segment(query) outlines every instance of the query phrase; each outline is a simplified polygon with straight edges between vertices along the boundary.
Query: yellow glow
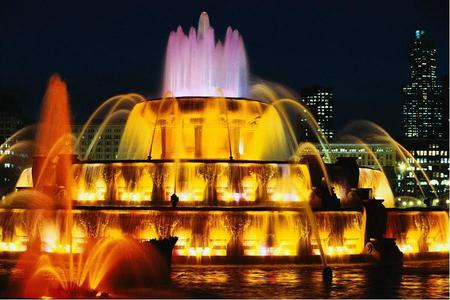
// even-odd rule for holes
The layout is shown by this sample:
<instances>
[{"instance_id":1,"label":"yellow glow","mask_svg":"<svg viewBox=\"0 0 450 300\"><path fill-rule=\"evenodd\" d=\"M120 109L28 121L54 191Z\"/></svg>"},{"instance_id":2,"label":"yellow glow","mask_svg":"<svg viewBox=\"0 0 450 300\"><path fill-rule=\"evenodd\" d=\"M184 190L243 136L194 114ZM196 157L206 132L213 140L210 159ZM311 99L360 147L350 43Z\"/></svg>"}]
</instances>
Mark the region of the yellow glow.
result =
<instances>
[{"instance_id":1,"label":"yellow glow","mask_svg":"<svg viewBox=\"0 0 450 300\"><path fill-rule=\"evenodd\" d=\"M332 256L341 256L347 254L352 254L346 246L338 246L334 247L332 246L328 246L326 250L327 255Z\"/></svg>"},{"instance_id":2,"label":"yellow glow","mask_svg":"<svg viewBox=\"0 0 450 300\"><path fill-rule=\"evenodd\" d=\"M212 256L226 256L227 252L227 244L231 236L224 226L223 222L212 222L208 225L209 236L204 239L197 240L193 233L192 228L187 226L178 227L173 234L179 238L176 244L174 252L177 256L203 257ZM210 216L219 221L223 215L222 213L211 213Z\"/></svg>"},{"instance_id":3,"label":"yellow glow","mask_svg":"<svg viewBox=\"0 0 450 300\"><path fill-rule=\"evenodd\" d=\"M61 233L58 231L54 225L47 224L44 227L42 234L42 243L41 247L43 252L50 253L82 253L83 249L83 245L85 240L85 236L83 231L79 227L75 225L72 229L72 243L61 237Z\"/></svg>"},{"instance_id":4,"label":"yellow glow","mask_svg":"<svg viewBox=\"0 0 450 300\"><path fill-rule=\"evenodd\" d=\"M158 100L150 101L138 104L134 107L128 119L119 149L118 159L146 159L150 152L151 145L153 141L151 155L153 159L168 158L182 158L227 159L230 155L229 143L230 139L234 158L243 159L258 159L262 160L279 159L285 159L289 157L289 142L285 135L282 120L276 108L266 103L241 99L233 99L232 103L228 100L221 98L193 98ZM271 141L273 142L265 147L260 147L261 143ZM201 103L201 107L193 106L192 103ZM154 138L149 138L154 132ZM213 136L214 142L209 142ZM231 104L234 108L230 109Z\"/></svg>"},{"instance_id":5,"label":"yellow glow","mask_svg":"<svg viewBox=\"0 0 450 300\"><path fill-rule=\"evenodd\" d=\"M138 236L140 240L148 240L159 237L157 235L157 234L154 229L153 226L149 226L147 227L141 231L140 230L139 236ZM177 243L178 245L178 242Z\"/></svg>"},{"instance_id":6,"label":"yellow glow","mask_svg":"<svg viewBox=\"0 0 450 300\"><path fill-rule=\"evenodd\" d=\"M91 166L85 166L80 170L82 175L77 183L76 191L77 190L76 196L76 200L83 201L98 201L105 200L106 191L107 187L106 183L102 176L103 166L99 165L95 165ZM92 182L84 180L84 178L89 178ZM75 172L77 169L75 167Z\"/></svg>"},{"instance_id":7,"label":"yellow glow","mask_svg":"<svg viewBox=\"0 0 450 300\"><path fill-rule=\"evenodd\" d=\"M430 212L390 212L388 215L387 229L386 236L390 238L395 238L397 244L402 252L406 253L441 252L449 252L448 212L442 211L434 211Z\"/></svg>"},{"instance_id":8,"label":"yellow glow","mask_svg":"<svg viewBox=\"0 0 450 300\"><path fill-rule=\"evenodd\" d=\"M249 249L245 251L245 255L250 256L294 256L296 255L295 251L293 251L292 247L288 245L282 245L278 247L269 247L261 246L256 249Z\"/></svg>"},{"instance_id":9,"label":"yellow glow","mask_svg":"<svg viewBox=\"0 0 450 300\"><path fill-rule=\"evenodd\" d=\"M242 139L242 136L239 142L238 151L238 152L240 156L244 155L244 143Z\"/></svg>"},{"instance_id":10,"label":"yellow glow","mask_svg":"<svg viewBox=\"0 0 450 300\"><path fill-rule=\"evenodd\" d=\"M16 184L16 188L32 188L33 186L32 168L31 167L23 170L19 177L19 178Z\"/></svg>"},{"instance_id":11,"label":"yellow glow","mask_svg":"<svg viewBox=\"0 0 450 300\"><path fill-rule=\"evenodd\" d=\"M401 252L406 253L404 254L412 253L416 252L413 247L414 246L412 246L408 244L398 244L398 248L399 248Z\"/></svg>"},{"instance_id":12,"label":"yellow glow","mask_svg":"<svg viewBox=\"0 0 450 300\"><path fill-rule=\"evenodd\" d=\"M176 164L172 163L165 163L163 171L158 164L148 163L129 164L123 163L111 163L110 166L116 175L110 180L109 185L114 189L108 190L106 186L103 173L96 170L89 165L75 165L75 173L82 173L78 178L76 199L80 201L102 201L111 196L113 200L136 202L152 200L152 192L159 189L157 197L162 197L163 202L168 202L171 194L173 194L175 186L175 177L178 178L176 185L176 192L181 202L198 202L205 201L204 197L210 195L206 191L212 188L217 192L218 201L233 202L245 201L250 202L255 201L257 197L256 193L262 188L267 188L267 200L281 203L296 202L309 199L311 191L311 185L309 171L305 165L297 164L284 164L282 172L278 165L270 164L270 170L266 170L266 175L257 175L264 171L260 165L249 163L238 164L239 169L234 168L232 164L218 163L213 165L193 162ZM239 183L230 181L231 174L238 171L244 175ZM101 170L105 169L106 164L95 164ZM158 189L153 189L153 184L160 185ZM215 186L210 186L212 178ZM96 181L94 185L90 185L90 181ZM261 180L266 181L261 187ZM238 186L240 190L233 190Z\"/></svg>"},{"instance_id":13,"label":"yellow glow","mask_svg":"<svg viewBox=\"0 0 450 300\"><path fill-rule=\"evenodd\" d=\"M282 201L287 202L295 202L299 201L299 198L297 194L293 193L274 193L272 197L272 200L276 202Z\"/></svg>"},{"instance_id":14,"label":"yellow glow","mask_svg":"<svg viewBox=\"0 0 450 300\"><path fill-rule=\"evenodd\" d=\"M360 168L359 171L359 177L358 188L372 188L373 197L376 199L384 199L383 205L387 207L394 207L395 205L394 196L387 178L385 174L381 171L372 169Z\"/></svg>"},{"instance_id":15,"label":"yellow glow","mask_svg":"<svg viewBox=\"0 0 450 300\"><path fill-rule=\"evenodd\" d=\"M138 192L123 192L121 193L120 194L120 199L124 201L139 201L143 199L142 196L142 194Z\"/></svg>"},{"instance_id":16,"label":"yellow glow","mask_svg":"<svg viewBox=\"0 0 450 300\"><path fill-rule=\"evenodd\" d=\"M447 244L443 243L435 243L437 244L432 244L429 249L430 252L448 252L450 248L450 246L447 242Z\"/></svg>"},{"instance_id":17,"label":"yellow glow","mask_svg":"<svg viewBox=\"0 0 450 300\"><path fill-rule=\"evenodd\" d=\"M234 200L233 193L231 192L225 192L223 195L222 200L228 202L230 202Z\"/></svg>"},{"instance_id":18,"label":"yellow glow","mask_svg":"<svg viewBox=\"0 0 450 300\"><path fill-rule=\"evenodd\" d=\"M180 201L201 201L202 199L200 195L200 190L198 189L195 190L187 191L180 192L179 197Z\"/></svg>"},{"instance_id":19,"label":"yellow glow","mask_svg":"<svg viewBox=\"0 0 450 300\"><path fill-rule=\"evenodd\" d=\"M0 252L23 252L27 250L26 244L22 241L15 241L13 242L0 242Z\"/></svg>"},{"instance_id":20,"label":"yellow glow","mask_svg":"<svg viewBox=\"0 0 450 300\"><path fill-rule=\"evenodd\" d=\"M123 234L121 230L117 228L108 228L107 233L106 231L106 236L115 239L113 238L119 239L123 237Z\"/></svg>"}]
</instances>

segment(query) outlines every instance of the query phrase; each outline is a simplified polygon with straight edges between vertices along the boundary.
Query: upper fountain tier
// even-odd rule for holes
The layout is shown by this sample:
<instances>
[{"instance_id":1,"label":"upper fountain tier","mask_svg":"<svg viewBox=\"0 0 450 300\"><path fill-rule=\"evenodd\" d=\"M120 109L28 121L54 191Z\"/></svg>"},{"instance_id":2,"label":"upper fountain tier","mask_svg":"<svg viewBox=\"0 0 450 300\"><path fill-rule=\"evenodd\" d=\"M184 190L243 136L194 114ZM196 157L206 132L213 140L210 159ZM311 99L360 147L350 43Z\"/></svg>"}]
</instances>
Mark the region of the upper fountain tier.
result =
<instances>
[{"instance_id":1,"label":"upper fountain tier","mask_svg":"<svg viewBox=\"0 0 450 300\"><path fill-rule=\"evenodd\" d=\"M259 101L241 98L201 97L178 97L174 98L153 99L135 105L128 118L123 136L119 147L118 158L126 160L141 160L149 158L156 159L228 159L232 157L238 160L288 160L293 150L292 143L289 139L281 117L275 106Z\"/></svg>"},{"instance_id":2,"label":"upper fountain tier","mask_svg":"<svg viewBox=\"0 0 450 300\"><path fill-rule=\"evenodd\" d=\"M164 77L163 93L170 92L175 96L212 96L245 97L248 92L248 71L246 55L243 41L238 31L228 27L224 42L219 41L216 43L214 29L210 27L208 14L204 11L200 16L197 30L191 27L187 36L180 26L170 34L167 46Z\"/></svg>"}]
</instances>

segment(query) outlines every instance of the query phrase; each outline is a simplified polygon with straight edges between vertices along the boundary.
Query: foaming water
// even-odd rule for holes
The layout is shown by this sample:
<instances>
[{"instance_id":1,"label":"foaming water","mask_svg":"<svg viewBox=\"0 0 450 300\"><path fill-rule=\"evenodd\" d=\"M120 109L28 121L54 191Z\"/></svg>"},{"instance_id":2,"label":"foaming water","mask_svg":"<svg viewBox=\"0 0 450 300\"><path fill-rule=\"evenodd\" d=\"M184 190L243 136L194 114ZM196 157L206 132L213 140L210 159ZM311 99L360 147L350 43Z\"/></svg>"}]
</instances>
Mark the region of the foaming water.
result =
<instances>
[{"instance_id":1,"label":"foaming water","mask_svg":"<svg viewBox=\"0 0 450 300\"><path fill-rule=\"evenodd\" d=\"M292 141L285 131L283 125L282 118L274 106L253 100L214 97L208 98L190 97L188 98L165 98L137 104L130 113L120 145L118 155L119 159L171 159L229 159L276 160L287 160L291 155L294 147Z\"/></svg>"},{"instance_id":2,"label":"foaming water","mask_svg":"<svg viewBox=\"0 0 450 300\"><path fill-rule=\"evenodd\" d=\"M31 210L18 209L12 210L0 210L0 230L1 236L0 251L21 252L34 248L45 253L56 253L63 254L69 251L86 255L97 250L99 245L90 248L89 241L127 236L139 241L174 236L179 238L174 251L174 260L181 262L198 262L222 257L232 261L236 257L272 257L295 258L305 262L313 256L327 256L336 261L346 261L349 255L356 255L362 253L364 242L365 223L361 212L354 211L328 212L308 212L306 205L304 211L255 211L251 212L237 211L166 211L144 210L139 211L115 210L74 210L73 215L72 241L68 241L63 230L67 222L67 211Z\"/></svg>"},{"instance_id":3,"label":"foaming water","mask_svg":"<svg viewBox=\"0 0 450 300\"><path fill-rule=\"evenodd\" d=\"M118 287L123 286L130 287L146 283L155 282L157 277L165 270L163 264L158 264L161 260L159 253L152 248L148 248L146 253L137 241L120 236L101 239L87 247L86 251L75 258L73 267L68 266L68 259L63 255L52 255L30 251L21 256L16 268L22 271L24 276L19 282L22 286L21 292L23 297L39 297L46 296L64 298L92 297L98 289L111 292ZM94 294L88 294L92 290ZM158 270L155 265L160 266Z\"/></svg>"},{"instance_id":4,"label":"foaming water","mask_svg":"<svg viewBox=\"0 0 450 300\"><path fill-rule=\"evenodd\" d=\"M74 166L74 173L76 177L76 195L74 199L86 204L115 203L119 201L131 201L133 205L145 203L159 205L167 203L176 186L177 193L180 197L180 205L212 205L233 206L246 203L250 205L271 204L278 206L298 206L300 202L308 201L311 190L310 172L305 164L283 164L231 163L227 162L213 163L184 162L176 164L172 162L156 162L78 164Z\"/></svg>"},{"instance_id":5,"label":"foaming water","mask_svg":"<svg viewBox=\"0 0 450 300\"><path fill-rule=\"evenodd\" d=\"M358 143L363 144L368 144L364 142L366 141L386 143L392 146L398 156L397 160L403 164L406 170L412 170L412 174L416 182L416 186L419 192L420 191L424 198L426 197L424 189L420 183L419 177L422 177L426 181L431 193L438 199L440 199L434 187L424 169L411 153L398 142L385 130L377 124L370 121L361 120L352 122L346 126L340 132L340 136L348 138L349 136L357 140ZM377 163L381 169L382 169L378 161Z\"/></svg>"},{"instance_id":6,"label":"foaming water","mask_svg":"<svg viewBox=\"0 0 450 300\"><path fill-rule=\"evenodd\" d=\"M219 41L216 44L214 29L210 27L208 14L203 12L200 17L197 30L191 27L187 36L179 26L176 31L171 32L167 46L164 76L164 92L171 91L174 96L219 96L218 89L222 90L224 96L233 97L246 96L247 92L248 79L247 60L243 41L238 31L228 28L223 42Z\"/></svg>"},{"instance_id":7,"label":"foaming water","mask_svg":"<svg viewBox=\"0 0 450 300\"><path fill-rule=\"evenodd\" d=\"M402 252L407 255L416 253L433 252L448 252L450 247L449 240L449 232L448 228L449 224L447 211L408 211L394 210L388 212L387 229L386 236L392 238L396 238L397 244Z\"/></svg>"}]
</instances>

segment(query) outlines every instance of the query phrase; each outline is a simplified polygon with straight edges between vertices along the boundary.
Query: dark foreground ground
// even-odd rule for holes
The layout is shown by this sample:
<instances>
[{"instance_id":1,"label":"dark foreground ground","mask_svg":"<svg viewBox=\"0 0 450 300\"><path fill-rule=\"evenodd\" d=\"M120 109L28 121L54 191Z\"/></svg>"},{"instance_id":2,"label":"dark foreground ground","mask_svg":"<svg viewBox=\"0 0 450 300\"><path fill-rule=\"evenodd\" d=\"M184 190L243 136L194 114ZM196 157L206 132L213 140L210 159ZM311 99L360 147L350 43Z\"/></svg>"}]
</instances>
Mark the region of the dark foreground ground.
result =
<instances>
[{"instance_id":1,"label":"dark foreground ground","mask_svg":"<svg viewBox=\"0 0 450 300\"><path fill-rule=\"evenodd\" d=\"M322 268L317 265L304 266L292 265L248 265L242 266L219 265L197 266L178 265L173 267L171 283L162 286L124 289L108 296L112 297L135 298L445 298L449 299L449 265L448 260L440 260L413 262L405 262L404 268L400 271L384 270L377 269L364 264L338 265L332 266L334 273L333 281L329 283L322 281ZM11 284L11 278L18 276L12 261L0 261L0 296L4 298L16 297L20 294Z\"/></svg>"}]
</instances>

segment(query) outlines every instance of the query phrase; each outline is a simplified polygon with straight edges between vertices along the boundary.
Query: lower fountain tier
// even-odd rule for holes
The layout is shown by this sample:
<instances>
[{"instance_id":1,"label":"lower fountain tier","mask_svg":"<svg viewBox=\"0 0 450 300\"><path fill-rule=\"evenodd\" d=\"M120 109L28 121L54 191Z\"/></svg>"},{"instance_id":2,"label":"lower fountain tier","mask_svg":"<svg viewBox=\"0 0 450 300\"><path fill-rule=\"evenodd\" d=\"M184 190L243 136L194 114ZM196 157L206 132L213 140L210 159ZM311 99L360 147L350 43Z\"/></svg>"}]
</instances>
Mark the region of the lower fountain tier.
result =
<instances>
[{"instance_id":1,"label":"lower fountain tier","mask_svg":"<svg viewBox=\"0 0 450 300\"><path fill-rule=\"evenodd\" d=\"M73 211L72 249L74 253L80 253L88 241L110 236L119 236L125 234L139 240L147 240L177 236L178 240L173 253L175 261L186 259L199 259L203 257L221 257L228 259L247 257L249 261L258 257L289 257L301 261L319 255L319 247L313 229L305 210L260 208L254 210L209 208L209 209L185 208L181 210L165 208L137 208L133 209L92 207L85 209L79 207ZM15 209L9 210L2 209L0 213L2 240L0 248L4 252L22 252L32 245L41 247L42 251L50 253L64 253L70 250L70 244L66 237L65 230L69 215L63 210L52 211ZM448 213L444 211L421 211L413 212L389 211L388 235L401 241L401 249L410 249L410 252L437 252L448 251ZM365 232L365 215L359 211L315 211L313 215L323 249L327 257L344 259L353 256L362 254L366 243Z\"/></svg>"}]
</instances>

